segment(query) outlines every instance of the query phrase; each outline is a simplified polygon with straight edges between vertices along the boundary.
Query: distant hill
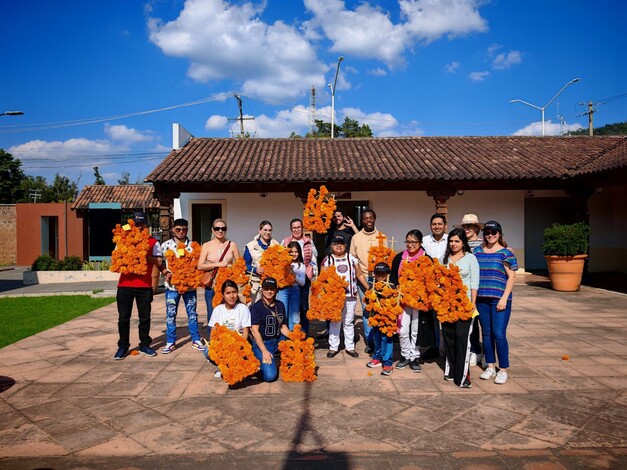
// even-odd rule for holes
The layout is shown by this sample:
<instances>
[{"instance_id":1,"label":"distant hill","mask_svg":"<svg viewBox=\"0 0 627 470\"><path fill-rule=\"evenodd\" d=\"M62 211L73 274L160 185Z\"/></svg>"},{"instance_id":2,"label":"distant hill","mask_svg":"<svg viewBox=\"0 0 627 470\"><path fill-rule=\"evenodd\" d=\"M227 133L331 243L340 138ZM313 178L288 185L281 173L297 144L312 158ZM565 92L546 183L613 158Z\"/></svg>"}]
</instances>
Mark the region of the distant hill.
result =
<instances>
[{"instance_id":1,"label":"distant hill","mask_svg":"<svg viewBox=\"0 0 627 470\"><path fill-rule=\"evenodd\" d=\"M598 128L594 128L594 135L615 136L623 135L627 135L627 122L608 124ZM569 132L568 135L588 135L590 129L586 128L582 128L575 131Z\"/></svg>"}]
</instances>

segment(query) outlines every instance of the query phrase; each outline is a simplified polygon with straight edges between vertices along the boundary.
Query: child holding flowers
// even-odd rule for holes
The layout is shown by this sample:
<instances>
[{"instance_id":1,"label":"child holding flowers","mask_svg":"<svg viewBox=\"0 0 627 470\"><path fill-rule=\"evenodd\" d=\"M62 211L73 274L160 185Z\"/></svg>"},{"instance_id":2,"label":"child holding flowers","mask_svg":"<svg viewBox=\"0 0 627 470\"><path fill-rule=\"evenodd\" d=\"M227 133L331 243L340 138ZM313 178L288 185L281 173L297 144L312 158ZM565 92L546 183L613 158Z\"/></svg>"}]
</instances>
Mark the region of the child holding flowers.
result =
<instances>
[{"instance_id":1,"label":"child holding flowers","mask_svg":"<svg viewBox=\"0 0 627 470\"><path fill-rule=\"evenodd\" d=\"M285 322L285 307L282 302L277 300L278 282L272 277L266 277L263 281L261 286L262 298L251 306L252 332L254 340L252 347L254 355L261 363L260 367L263 380L269 382L276 380L278 373L275 355L278 350L278 346L282 334L286 337L291 333Z\"/></svg>"},{"instance_id":2,"label":"child holding flowers","mask_svg":"<svg viewBox=\"0 0 627 470\"><path fill-rule=\"evenodd\" d=\"M387 280L391 269L384 261L376 264L373 271L374 277L374 281L372 289L366 292L365 300L367 301L367 307L370 311L369 321L378 325L373 327L373 334L375 346L371 361L366 364L368 368L382 367L381 375L388 376L393 372L393 343L392 339L393 333L389 330L390 326L389 323L393 323L392 327L395 333L397 329L397 314L404 312L398 303L397 297L398 293ZM378 315L391 315L393 318L386 318L387 322L382 319L379 321ZM383 312L384 309L389 311Z\"/></svg>"},{"instance_id":3,"label":"child holding flowers","mask_svg":"<svg viewBox=\"0 0 627 470\"><path fill-rule=\"evenodd\" d=\"M240 301L238 293L238 286L233 280L227 280L221 285L222 303L214 308L209 323L212 327L218 324L226 327L231 330L238 332L244 338L248 338L251 321L251 314L247 306ZM221 377L220 371L216 371L215 377Z\"/></svg>"},{"instance_id":4,"label":"child holding flowers","mask_svg":"<svg viewBox=\"0 0 627 470\"><path fill-rule=\"evenodd\" d=\"M367 291L368 287L368 282L360 267L359 260L346 252L346 239L342 236L337 236L332 239L331 247L332 253L323 260L322 265L321 273L330 267L334 266L338 275L348 283L345 293L344 307L342 313L342 317L340 321L330 322L329 329L329 350L326 357L333 358L338 354L340 342L340 329L343 324L345 349L347 354L356 359L359 355L355 350L354 337L354 316L358 293L357 280Z\"/></svg>"},{"instance_id":5,"label":"child holding flowers","mask_svg":"<svg viewBox=\"0 0 627 470\"><path fill-rule=\"evenodd\" d=\"M295 325L300 323L301 287L305 285L306 277L306 268L303 259L300 243L296 241L288 242L287 248L292 259L291 268L295 278L293 284L279 289L277 296L277 300L281 301L284 305L286 310L286 322L290 331L293 331Z\"/></svg>"}]
</instances>

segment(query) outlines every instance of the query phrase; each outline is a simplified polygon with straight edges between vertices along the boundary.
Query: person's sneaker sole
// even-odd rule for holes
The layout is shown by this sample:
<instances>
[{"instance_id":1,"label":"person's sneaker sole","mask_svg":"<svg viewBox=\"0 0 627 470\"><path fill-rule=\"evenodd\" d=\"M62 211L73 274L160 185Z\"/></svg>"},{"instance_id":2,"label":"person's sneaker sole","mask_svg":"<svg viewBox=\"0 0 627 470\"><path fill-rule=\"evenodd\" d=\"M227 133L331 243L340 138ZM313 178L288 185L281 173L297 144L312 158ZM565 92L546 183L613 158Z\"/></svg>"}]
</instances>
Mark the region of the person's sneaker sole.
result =
<instances>
[{"instance_id":1,"label":"person's sneaker sole","mask_svg":"<svg viewBox=\"0 0 627 470\"><path fill-rule=\"evenodd\" d=\"M366 365L367 367L372 368L380 367L382 366L381 362L374 363L372 362L368 362Z\"/></svg>"},{"instance_id":2,"label":"person's sneaker sole","mask_svg":"<svg viewBox=\"0 0 627 470\"><path fill-rule=\"evenodd\" d=\"M141 351L140 349L140 353L148 357L153 357L157 356L157 355L156 351L149 352Z\"/></svg>"},{"instance_id":3,"label":"person's sneaker sole","mask_svg":"<svg viewBox=\"0 0 627 470\"><path fill-rule=\"evenodd\" d=\"M398 369L404 369L409 366L409 362L404 362L402 361L398 363L397 362L396 367Z\"/></svg>"},{"instance_id":4,"label":"person's sneaker sole","mask_svg":"<svg viewBox=\"0 0 627 470\"><path fill-rule=\"evenodd\" d=\"M172 352L177 348L175 347L177 346L173 345L170 347L164 347L161 351L162 354L168 354Z\"/></svg>"},{"instance_id":5,"label":"person's sneaker sole","mask_svg":"<svg viewBox=\"0 0 627 470\"><path fill-rule=\"evenodd\" d=\"M360 357L359 356L359 355L356 351L352 350L345 350L346 354L354 358Z\"/></svg>"}]
</instances>

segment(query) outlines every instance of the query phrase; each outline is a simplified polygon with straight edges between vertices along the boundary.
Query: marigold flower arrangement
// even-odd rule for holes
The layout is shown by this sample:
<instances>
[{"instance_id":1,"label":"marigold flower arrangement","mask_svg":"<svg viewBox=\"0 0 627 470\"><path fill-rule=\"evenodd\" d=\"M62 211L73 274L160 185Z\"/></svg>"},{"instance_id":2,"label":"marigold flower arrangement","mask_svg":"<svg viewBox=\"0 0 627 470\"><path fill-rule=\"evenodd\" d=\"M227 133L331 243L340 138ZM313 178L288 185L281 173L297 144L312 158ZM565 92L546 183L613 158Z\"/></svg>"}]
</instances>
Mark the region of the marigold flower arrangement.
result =
<instances>
[{"instance_id":1,"label":"marigold flower arrangement","mask_svg":"<svg viewBox=\"0 0 627 470\"><path fill-rule=\"evenodd\" d=\"M259 263L259 267L263 268L262 281L267 277L272 277L276 279L280 289L294 285L295 280L295 276L291 267L292 257L287 249L280 245L272 245L265 250L262 255Z\"/></svg>"},{"instance_id":2,"label":"marigold flower arrangement","mask_svg":"<svg viewBox=\"0 0 627 470\"><path fill-rule=\"evenodd\" d=\"M378 241L378 245L370 247L368 254L368 272L373 272L376 265L381 262L384 262L391 268L393 260L396 254L394 251L386 246L387 237L380 233L376 237Z\"/></svg>"},{"instance_id":3,"label":"marigold flower arrangement","mask_svg":"<svg viewBox=\"0 0 627 470\"><path fill-rule=\"evenodd\" d=\"M170 284L177 289L178 293L182 294L191 290L194 290L202 285L201 279L204 272L197 269L198 262L200 255L201 247L197 242L193 241L190 245L192 249L191 253L187 249L185 243L177 243L177 251L171 250L167 250L164 256L167 262L168 269L172 274Z\"/></svg>"},{"instance_id":4,"label":"marigold flower arrangement","mask_svg":"<svg viewBox=\"0 0 627 470\"><path fill-rule=\"evenodd\" d=\"M150 248L149 239L150 235L147 228L141 230L137 227L132 219L128 219L128 225L123 227L118 223L113 231L113 242L117 245L112 254L110 271L124 274L130 274L145 275L148 269L147 262L147 255Z\"/></svg>"},{"instance_id":5,"label":"marigold flower arrangement","mask_svg":"<svg viewBox=\"0 0 627 470\"><path fill-rule=\"evenodd\" d=\"M342 277L338 275L334 266L330 266L322 271L318 278L312 282L311 288L310 307L307 313L308 320L321 320L334 322L341 321L343 308L345 304L347 283Z\"/></svg>"},{"instance_id":6,"label":"marigold flower arrangement","mask_svg":"<svg viewBox=\"0 0 627 470\"><path fill-rule=\"evenodd\" d=\"M316 364L314 358L314 339L310 338L306 339L305 333L301 331L301 324L296 324L293 331L289 335L289 340L280 341L278 347L281 352L280 374L283 382L311 382L316 380Z\"/></svg>"},{"instance_id":7,"label":"marigold flower arrangement","mask_svg":"<svg viewBox=\"0 0 627 470\"><path fill-rule=\"evenodd\" d=\"M242 256L236 260L234 264L230 266L219 268L216 275L215 286L215 295L212 304L214 308L221 303L223 299L221 291L222 284L227 280L232 280L238 285L239 289L240 297L244 297L245 302L247 303L251 301L250 295L251 291L250 277L246 269L246 264L244 258Z\"/></svg>"},{"instance_id":8,"label":"marigold flower arrangement","mask_svg":"<svg viewBox=\"0 0 627 470\"><path fill-rule=\"evenodd\" d=\"M382 281L377 281L365 294L366 310L370 312L369 321L370 326L379 328L380 331L389 337L391 337L397 332L398 328L397 319L403 312L399 299L400 295L399 291L390 284Z\"/></svg>"},{"instance_id":9,"label":"marigold flower arrangement","mask_svg":"<svg viewBox=\"0 0 627 470\"><path fill-rule=\"evenodd\" d=\"M464 286L457 266L446 267L440 264L436 258L433 267L433 282L428 283L427 287L430 291L430 296L432 307L436 312L437 317L440 322L455 322L458 320L470 320L475 310L475 307L468 298L466 285Z\"/></svg>"},{"instance_id":10,"label":"marigold flower arrangement","mask_svg":"<svg viewBox=\"0 0 627 470\"><path fill-rule=\"evenodd\" d=\"M236 332L216 323L212 329L211 340L209 347L209 358L217 364L223 378L229 385L233 385L239 382L258 371L260 367L260 363L253 353L251 344Z\"/></svg>"},{"instance_id":11,"label":"marigold flower arrangement","mask_svg":"<svg viewBox=\"0 0 627 470\"><path fill-rule=\"evenodd\" d=\"M427 311L431 309L430 295L426 284L433 279L433 260L427 256L422 256L414 261L409 261L405 260L401 261L399 280L399 289L401 293L401 300L402 304L420 311Z\"/></svg>"},{"instance_id":12,"label":"marigold flower arrangement","mask_svg":"<svg viewBox=\"0 0 627 470\"><path fill-rule=\"evenodd\" d=\"M318 192L313 188L309 191L307 200L303 212L303 225L304 229L314 231L321 234L326 233L330 226L336 207L336 203L334 197L328 197L329 192L323 184Z\"/></svg>"}]
</instances>

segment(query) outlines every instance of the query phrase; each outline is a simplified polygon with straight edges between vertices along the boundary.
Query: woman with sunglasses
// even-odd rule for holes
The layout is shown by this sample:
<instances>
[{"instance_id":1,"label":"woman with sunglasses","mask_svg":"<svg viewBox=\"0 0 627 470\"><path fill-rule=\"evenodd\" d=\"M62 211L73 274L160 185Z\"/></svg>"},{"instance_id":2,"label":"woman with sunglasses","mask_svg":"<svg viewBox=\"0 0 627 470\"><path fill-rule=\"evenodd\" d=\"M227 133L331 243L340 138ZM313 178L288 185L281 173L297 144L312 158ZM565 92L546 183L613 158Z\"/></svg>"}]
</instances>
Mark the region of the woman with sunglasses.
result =
<instances>
[{"instance_id":1,"label":"woman with sunglasses","mask_svg":"<svg viewBox=\"0 0 627 470\"><path fill-rule=\"evenodd\" d=\"M201 250L198 265L199 270L210 272L210 278L205 287L205 299L207 307L208 333L210 333L210 327L209 320L213 311L212 301L215 295L215 281L218 269L224 267L232 265L239 256L239 251L235 243L226 238L227 225L223 219L220 218L213 221L212 226L212 238L203 244Z\"/></svg>"},{"instance_id":2,"label":"woman with sunglasses","mask_svg":"<svg viewBox=\"0 0 627 470\"><path fill-rule=\"evenodd\" d=\"M452 381L461 388L471 388L470 376L471 332L475 326L475 318L467 320L458 320L454 322L441 322L446 359L444 379L448 381ZM448 245L443 258L443 265L457 266L463 284L467 289L467 294L470 301L475 305L479 283L479 265L476 258L472 253L467 239L465 229L456 228L448 234Z\"/></svg>"},{"instance_id":3,"label":"woman with sunglasses","mask_svg":"<svg viewBox=\"0 0 627 470\"><path fill-rule=\"evenodd\" d=\"M272 238L272 233L273 229L272 225L269 221L265 220L259 224L259 233L250 242L245 245L244 255L243 255L251 281L251 295L252 303L257 302L261 297L261 276L264 270L259 265L263 252L271 246L279 244L276 240Z\"/></svg>"},{"instance_id":4,"label":"woman with sunglasses","mask_svg":"<svg viewBox=\"0 0 627 470\"><path fill-rule=\"evenodd\" d=\"M511 312L512 292L518 267L515 255L507 248L507 244L503 238L501 225L495 221L489 221L484 224L483 235L484 240L483 244L474 250L480 269L480 279L476 306L480 314L479 318L483 335L483 342L484 356L487 367L480 378L484 380L494 379L495 384L504 384L508 378L509 357L508 342L506 336L506 331ZM497 374L495 365L496 361L495 350L499 361L499 370Z\"/></svg>"},{"instance_id":5,"label":"woman with sunglasses","mask_svg":"<svg viewBox=\"0 0 627 470\"><path fill-rule=\"evenodd\" d=\"M403 308L403 313L400 320L400 328L399 339L401 351L403 359L397 363L396 368L400 370L409 366L411 370L417 373L421 372L421 367L419 363L420 351L417 343L418 337L420 314L418 310L407 305L400 304ZM415 261L422 256L428 256L422 247L423 235L421 231L417 229L413 229L406 234L405 241L406 249L396 255L393 260L390 277L390 281L394 286L398 286L400 277L404 264Z\"/></svg>"}]
</instances>

